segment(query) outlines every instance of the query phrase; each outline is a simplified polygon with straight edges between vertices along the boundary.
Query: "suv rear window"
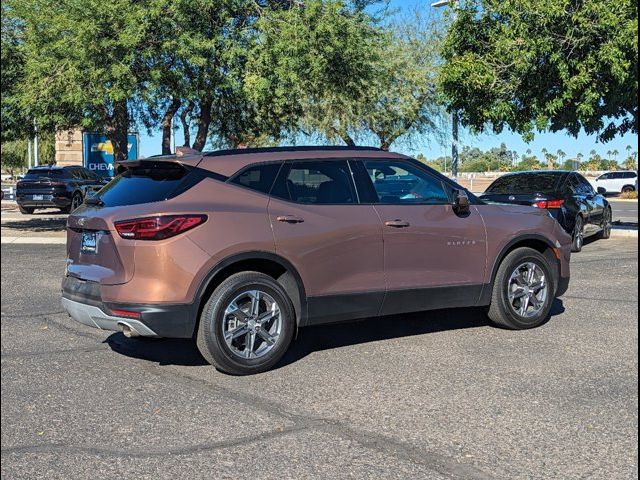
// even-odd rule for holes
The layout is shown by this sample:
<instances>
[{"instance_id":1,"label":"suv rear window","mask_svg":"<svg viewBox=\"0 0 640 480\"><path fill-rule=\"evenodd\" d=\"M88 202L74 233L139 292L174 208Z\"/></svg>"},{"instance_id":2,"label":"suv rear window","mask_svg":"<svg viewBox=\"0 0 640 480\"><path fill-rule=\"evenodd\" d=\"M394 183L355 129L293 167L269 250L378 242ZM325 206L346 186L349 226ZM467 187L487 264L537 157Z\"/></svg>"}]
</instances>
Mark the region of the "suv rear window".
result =
<instances>
[{"instance_id":1,"label":"suv rear window","mask_svg":"<svg viewBox=\"0 0 640 480\"><path fill-rule=\"evenodd\" d=\"M202 179L201 175L193 174L193 169L188 169L180 164L169 162L142 162L140 166L130 168L116 177L108 184L98 192L97 196L106 207L130 205L154 202L165 200L185 191ZM185 189L184 183L191 183Z\"/></svg>"},{"instance_id":2,"label":"suv rear window","mask_svg":"<svg viewBox=\"0 0 640 480\"><path fill-rule=\"evenodd\" d=\"M60 168L53 169L40 168L36 169L29 169L23 179L31 180L40 178L44 177L51 178L70 178L68 171Z\"/></svg>"},{"instance_id":3,"label":"suv rear window","mask_svg":"<svg viewBox=\"0 0 640 480\"><path fill-rule=\"evenodd\" d=\"M522 194L545 193L552 193L558 190L559 181L562 177L562 174L552 173L522 173L524 174L506 175L497 179L486 191L486 193L503 194Z\"/></svg>"}]
</instances>

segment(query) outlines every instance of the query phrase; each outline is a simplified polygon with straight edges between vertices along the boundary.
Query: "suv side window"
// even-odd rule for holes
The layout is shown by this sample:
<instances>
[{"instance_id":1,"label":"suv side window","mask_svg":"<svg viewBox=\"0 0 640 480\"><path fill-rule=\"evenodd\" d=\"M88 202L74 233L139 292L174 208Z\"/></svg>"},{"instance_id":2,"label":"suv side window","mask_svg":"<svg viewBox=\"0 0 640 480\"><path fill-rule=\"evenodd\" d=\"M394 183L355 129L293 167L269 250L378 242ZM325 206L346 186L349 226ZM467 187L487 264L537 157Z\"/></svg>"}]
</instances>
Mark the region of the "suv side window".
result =
<instances>
[{"instance_id":1,"label":"suv side window","mask_svg":"<svg viewBox=\"0 0 640 480\"><path fill-rule=\"evenodd\" d=\"M89 180L96 181L100 180L100 177L96 174L90 170L86 169L87 168L82 168L81 171L85 177L86 178Z\"/></svg>"},{"instance_id":2,"label":"suv side window","mask_svg":"<svg viewBox=\"0 0 640 480\"><path fill-rule=\"evenodd\" d=\"M432 176L411 164L397 160L367 160L364 164L378 197L378 203L394 205L413 204L449 204L450 201L442 181Z\"/></svg>"},{"instance_id":3,"label":"suv side window","mask_svg":"<svg viewBox=\"0 0 640 480\"><path fill-rule=\"evenodd\" d=\"M567 179L565 183L565 188L566 188L572 193L577 193L579 188L579 182L576 175L574 174L570 174Z\"/></svg>"},{"instance_id":4,"label":"suv side window","mask_svg":"<svg viewBox=\"0 0 640 480\"><path fill-rule=\"evenodd\" d=\"M68 171L74 179L81 180L85 180L87 179L82 170L78 168L72 168L74 169L69 169Z\"/></svg>"},{"instance_id":5,"label":"suv side window","mask_svg":"<svg viewBox=\"0 0 640 480\"><path fill-rule=\"evenodd\" d=\"M331 161L296 161L289 163L282 169L271 194L282 199L305 204L321 204L325 205L338 204L358 204L350 169L346 160L333 160Z\"/></svg>"},{"instance_id":6,"label":"suv side window","mask_svg":"<svg viewBox=\"0 0 640 480\"><path fill-rule=\"evenodd\" d=\"M277 163L261 164L259 165L251 166L241 171L230 180L231 183L251 189L262 193L269 194L282 165L282 162Z\"/></svg>"},{"instance_id":7,"label":"suv side window","mask_svg":"<svg viewBox=\"0 0 640 480\"><path fill-rule=\"evenodd\" d=\"M575 175L575 176L578 182L578 191L580 194L587 195L591 195L595 194L595 192L593 188L589 182L582 175L576 174Z\"/></svg>"},{"instance_id":8,"label":"suv side window","mask_svg":"<svg viewBox=\"0 0 640 480\"><path fill-rule=\"evenodd\" d=\"M637 174L634 172L625 172L623 176L624 176L624 178L632 179L637 178Z\"/></svg>"}]
</instances>

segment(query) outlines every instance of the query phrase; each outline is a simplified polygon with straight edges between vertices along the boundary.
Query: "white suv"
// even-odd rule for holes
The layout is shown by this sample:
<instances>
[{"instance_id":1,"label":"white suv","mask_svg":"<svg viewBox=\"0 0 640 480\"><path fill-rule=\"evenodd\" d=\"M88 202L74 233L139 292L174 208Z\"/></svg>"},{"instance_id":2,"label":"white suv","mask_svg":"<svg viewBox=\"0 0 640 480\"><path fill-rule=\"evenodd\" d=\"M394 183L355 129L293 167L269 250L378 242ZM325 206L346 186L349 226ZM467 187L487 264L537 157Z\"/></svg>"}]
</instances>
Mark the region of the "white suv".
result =
<instances>
[{"instance_id":1,"label":"white suv","mask_svg":"<svg viewBox=\"0 0 640 480\"><path fill-rule=\"evenodd\" d=\"M608 172L600 176L593 181L593 184L596 189L602 188L606 190L606 193L616 193L636 191L638 187L638 181L637 172L633 171L615 171L613 172Z\"/></svg>"}]
</instances>

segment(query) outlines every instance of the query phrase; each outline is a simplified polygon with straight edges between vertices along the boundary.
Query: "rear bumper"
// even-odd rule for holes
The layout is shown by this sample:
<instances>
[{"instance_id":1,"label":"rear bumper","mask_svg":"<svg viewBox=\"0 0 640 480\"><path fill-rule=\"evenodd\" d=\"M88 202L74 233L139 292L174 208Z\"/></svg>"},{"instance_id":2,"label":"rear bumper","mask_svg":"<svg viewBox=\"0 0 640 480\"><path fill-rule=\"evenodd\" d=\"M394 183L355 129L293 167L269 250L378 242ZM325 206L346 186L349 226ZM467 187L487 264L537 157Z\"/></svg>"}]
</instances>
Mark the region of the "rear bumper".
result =
<instances>
[{"instance_id":1,"label":"rear bumper","mask_svg":"<svg viewBox=\"0 0 640 480\"><path fill-rule=\"evenodd\" d=\"M23 207L30 208L63 208L67 207L71 205L71 199L65 197L61 197L49 195L44 195L42 200L34 200L28 196L23 196L17 195L16 200L17 204Z\"/></svg>"},{"instance_id":2,"label":"rear bumper","mask_svg":"<svg viewBox=\"0 0 640 480\"><path fill-rule=\"evenodd\" d=\"M117 317L109 315L104 312L98 307L74 301L67 298L63 297L61 301L63 307L73 319L85 325L105 330L120 331L123 327L127 327L141 336L154 337L159 337L156 333L143 323L137 320L124 317Z\"/></svg>"},{"instance_id":3,"label":"rear bumper","mask_svg":"<svg viewBox=\"0 0 640 480\"><path fill-rule=\"evenodd\" d=\"M120 331L124 325L142 336L174 338L192 338L195 330L197 315L197 308L189 304L124 304L103 302L101 295L99 283L82 280L68 276L63 279L62 288L62 306L74 320L86 325L106 330ZM119 311L135 312L137 318L118 316L112 312Z\"/></svg>"}]
</instances>

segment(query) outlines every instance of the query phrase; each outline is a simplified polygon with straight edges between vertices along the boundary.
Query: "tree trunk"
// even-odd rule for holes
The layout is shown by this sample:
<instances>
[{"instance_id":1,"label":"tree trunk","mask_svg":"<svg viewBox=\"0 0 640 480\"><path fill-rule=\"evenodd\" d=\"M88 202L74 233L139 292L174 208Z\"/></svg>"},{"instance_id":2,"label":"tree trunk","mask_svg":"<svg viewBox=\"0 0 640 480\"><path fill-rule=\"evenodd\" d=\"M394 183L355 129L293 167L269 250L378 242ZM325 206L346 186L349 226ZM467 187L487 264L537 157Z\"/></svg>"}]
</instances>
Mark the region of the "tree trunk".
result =
<instances>
[{"instance_id":1,"label":"tree trunk","mask_svg":"<svg viewBox=\"0 0 640 480\"><path fill-rule=\"evenodd\" d=\"M121 100L114 103L113 112L106 128L106 136L111 142L113 148L115 164L128 160L128 140L129 114L126 100Z\"/></svg>"},{"instance_id":2,"label":"tree trunk","mask_svg":"<svg viewBox=\"0 0 640 480\"><path fill-rule=\"evenodd\" d=\"M380 149L384 151L389 151L391 144L389 141L383 140L380 143Z\"/></svg>"},{"instance_id":3,"label":"tree trunk","mask_svg":"<svg viewBox=\"0 0 640 480\"><path fill-rule=\"evenodd\" d=\"M189 148L191 147L190 131L190 127L189 116L193 110L193 103L190 102L180 113L180 118L182 126L184 137L184 141L183 146Z\"/></svg>"},{"instance_id":4,"label":"tree trunk","mask_svg":"<svg viewBox=\"0 0 640 480\"><path fill-rule=\"evenodd\" d=\"M344 130L336 128L333 129L336 135L340 137L345 144L350 147L355 147L356 145L354 139Z\"/></svg>"},{"instance_id":5,"label":"tree trunk","mask_svg":"<svg viewBox=\"0 0 640 480\"><path fill-rule=\"evenodd\" d=\"M200 110L197 122L197 127L198 127L195 139L192 148L198 151L202 151L205 147L209 131L211 120L211 110L213 101L209 96L202 99L200 106Z\"/></svg>"},{"instance_id":6,"label":"tree trunk","mask_svg":"<svg viewBox=\"0 0 640 480\"><path fill-rule=\"evenodd\" d=\"M171 139L172 133L173 119L176 113L179 108L181 103L180 99L174 97L171 102L164 115L162 121L162 155L171 155Z\"/></svg>"}]
</instances>

